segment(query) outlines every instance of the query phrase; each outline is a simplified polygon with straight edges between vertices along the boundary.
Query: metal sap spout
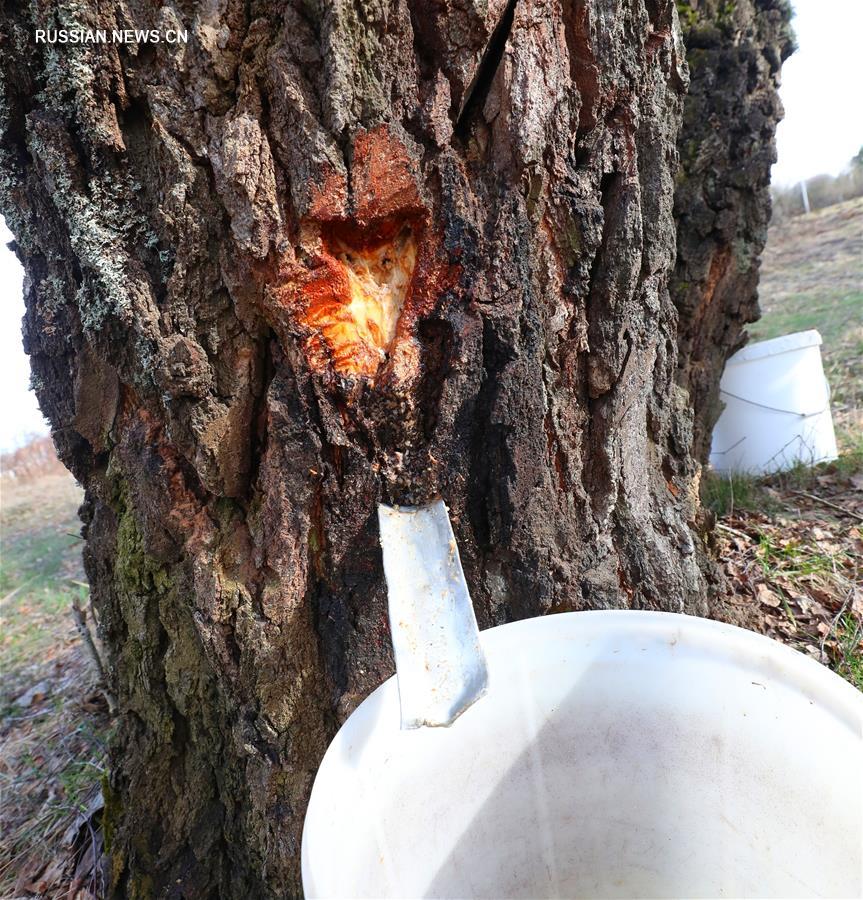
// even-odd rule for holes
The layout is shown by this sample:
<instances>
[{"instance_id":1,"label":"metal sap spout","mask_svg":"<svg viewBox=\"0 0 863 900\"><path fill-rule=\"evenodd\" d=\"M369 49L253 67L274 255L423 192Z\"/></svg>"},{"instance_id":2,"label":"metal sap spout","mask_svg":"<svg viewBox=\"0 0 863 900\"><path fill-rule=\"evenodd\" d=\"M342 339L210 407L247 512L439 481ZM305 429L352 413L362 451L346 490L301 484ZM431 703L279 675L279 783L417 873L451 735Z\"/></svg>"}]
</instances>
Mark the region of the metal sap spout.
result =
<instances>
[{"instance_id":1,"label":"metal sap spout","mask_svg":"<svg viewBox=\"0 0 863 900\"><path fill-rule=\"evenodd\" d=\"M478 627L446 506L440 499L428 505L416 507L377 506L384 568L388 591L388 605L400 700L402 729L448 725L485 693L488 682L487 666L480 644Z\"/></svg>"}]
</instances>

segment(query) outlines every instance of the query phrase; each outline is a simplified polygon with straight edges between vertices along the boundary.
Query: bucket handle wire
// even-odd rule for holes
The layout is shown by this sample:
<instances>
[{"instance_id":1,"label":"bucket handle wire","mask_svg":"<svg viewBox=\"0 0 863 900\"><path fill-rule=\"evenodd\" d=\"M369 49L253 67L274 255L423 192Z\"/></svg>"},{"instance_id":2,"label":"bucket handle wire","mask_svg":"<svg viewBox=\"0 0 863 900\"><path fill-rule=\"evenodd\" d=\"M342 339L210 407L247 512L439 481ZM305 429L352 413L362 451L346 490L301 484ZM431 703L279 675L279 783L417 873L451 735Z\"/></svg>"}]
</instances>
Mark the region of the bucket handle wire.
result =
<instances>
[{"instance_id":1,"label":"bucket handle wire","mask_svg":"<svg viewBox=\"0 0 863 900\"><path fill-rule=\"evenodd\" d=\"M824 384L827 394L826 404L819 410L814 412L804 413L795 410L791 410L775 407L755 401L720 388L720 394L733 398L749 405L775 412L797 416L801 418L807 418L820 415L829 410L832 397L832 390L825 376Z\"/></svg>"},{"instance_id":2,"label":"bucket handle wire","mask_svg":"<svg viewBox=\"0 0 863 900\"><path fill-rule=\"evenodd\" d=\"M721 456L726 454L730 452L744 442L748 438L744 436L737 441L729 447L721 451L711 450L710 455L713 456Z\"/></svg>"}]
</instances>

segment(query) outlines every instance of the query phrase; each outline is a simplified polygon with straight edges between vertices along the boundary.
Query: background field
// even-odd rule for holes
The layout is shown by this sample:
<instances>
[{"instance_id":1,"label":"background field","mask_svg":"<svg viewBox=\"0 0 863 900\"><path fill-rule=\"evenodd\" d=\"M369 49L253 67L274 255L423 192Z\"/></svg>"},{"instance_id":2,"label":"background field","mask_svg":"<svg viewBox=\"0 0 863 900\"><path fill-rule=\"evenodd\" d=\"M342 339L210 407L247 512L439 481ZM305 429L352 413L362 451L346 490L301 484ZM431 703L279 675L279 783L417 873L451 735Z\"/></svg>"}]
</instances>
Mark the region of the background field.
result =
<instances>
[{"instance_id":1,"label":"background field","mask_svg":"<svg viewBox=\"0 0 863 900\"><path fill-rule=\"evenodd\" d=\"M765 480L705 478L705 501L718 517L715 550L725 573L725 586L716 617L765 633L813 656L863 690L863 571L863 295L863 198L785 221L772 230L764 260L762 286L763 319L750 329L755 340L815 327L823 334L825 367L833 388L833 408L842 455L838 462ZM102 850L99 823L105 742L111 727L109 700L100 688L98 666L78 632L71 610L76 604L93 627L81 561L80 524L76 514L83 494L43 441L3 462L0 532L2 536L0 670L0 783L3 793L0 827L0 897L90 898L101 894L97 860Z\"/></svg>"},{"instance_id":2,"label":"background field","mask_svg":"<svg viewBox=\"0 0 863 900\"><path fill-rule=\"evenodd\" d=\"M793 217L771 228L767 248L762 261L760 295L763 318L748 328L752 340L762 340L797 331L818 329L824 341L822 352L827 376L832 388L833 414L841 449L845 452L862 450L863 432L863 201L863 196L804 216Z\"/></svg>"},{"instance_id":3,"label":"background field","mask_svg":"<svg viewBox=\"0 0 863 900\"><path fill-rule=\"evenodd\" d=\"M14 461L7 458L1 482L0 533L3 542L0 569L0 667L3 677L0 693L0 787L3 793L0 814L0 897L43 896L84 898L98 895L98 874L92 865L102 847L97 826L109 718L106 701L98 686L98 670L84 649L72 612L73 604L87 612L87 590L81 558L80 522L76 513L84 493L46 448L43 439Z\"/></svg>"}]
</instances>

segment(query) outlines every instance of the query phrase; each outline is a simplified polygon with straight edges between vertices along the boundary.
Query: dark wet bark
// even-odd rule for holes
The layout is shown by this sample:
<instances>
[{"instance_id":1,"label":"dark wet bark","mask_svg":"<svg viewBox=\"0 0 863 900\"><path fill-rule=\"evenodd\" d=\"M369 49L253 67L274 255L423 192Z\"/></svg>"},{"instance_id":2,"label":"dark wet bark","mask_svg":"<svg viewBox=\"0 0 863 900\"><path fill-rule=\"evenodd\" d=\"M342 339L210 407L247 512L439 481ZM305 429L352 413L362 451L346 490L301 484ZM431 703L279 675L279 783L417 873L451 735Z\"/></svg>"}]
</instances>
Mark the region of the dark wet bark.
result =
<instances>
[{"instance_id":1,"label":"dark wet bark","mask_svg":"<svg viewBox=\"0 0 863 900\"><path fill-rule=\"evenodd\" d=\"M757 291L761 253L766 240L771 208L769 188L771 164L775 161L775 129L783 113L777 92L781 63L792 51L789 4L784 0L678 0L691 78L678 145L681 164L676 183L675 216L678 226L678 253L670 291L680 314L680 382L690 393L694 409L694 456L704 463L708 459L712 429L721 411L718 383L727 358L745 343L744 326L760 317Z\"/></svg>"},{"instance_id":2,"label":"dark wet bark","mask_svg":"<svg viewBox=\"0 0 863 900\"><path fill-rule=\"evenodd\" d=\"M448 500L481 627L563 610L628 607L705 613L710 572L696 524L698 479L687 394L678 385L677 312L667 290L676 239L672 210L677 137L688 73L671 2L346 2L100 3L51 0L5 13L2 206L27 272L25 338L39 398L64 461L85 486L86 564L120 714L106 790L105 833L111 882L118 897L268 897L298 893L301 822L316 767L339 723L393 669L374 511L378 500L418 501L440 493ZM34 44L34 27L188 27L189 46L47 46ZM346 304L357 278L382 284L398 269L409 279L399 316L360 313Z\"/></svg>"}]
</instances>

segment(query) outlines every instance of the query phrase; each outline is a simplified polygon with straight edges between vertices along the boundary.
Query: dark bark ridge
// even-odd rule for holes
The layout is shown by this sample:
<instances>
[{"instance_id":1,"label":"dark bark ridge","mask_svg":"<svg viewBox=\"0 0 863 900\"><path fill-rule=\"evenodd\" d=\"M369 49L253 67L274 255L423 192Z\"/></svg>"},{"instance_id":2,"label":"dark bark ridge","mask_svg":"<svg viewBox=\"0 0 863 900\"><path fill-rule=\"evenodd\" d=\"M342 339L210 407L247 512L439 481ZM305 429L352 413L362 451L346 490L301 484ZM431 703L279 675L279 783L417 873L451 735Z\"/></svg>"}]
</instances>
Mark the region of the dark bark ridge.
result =
<instances>
[{"instance_id":1,"label":"dark bark ridge","mask_svg":"<svg viewBox=\"0 0 863 900\"><path fill-rule=\"evenodd\" d=\"M745 343L744 326L760 317L757 291L760 256L766 240L771 208L769 188L771 167L775 159L775 129L783 113L778 91L781 62L792 52L791 9L785 0L678 0L691 79L678 146L681 162L676 184L675 213L678 228L676 265L669 288L680 315L680 382L690 393L694 411L694 456L705 463L709 454L712 429L721 411L719 380L727 358Z\"/></svg>"},{"instance_id":2,"label":"dark bark ridge","mask_svg":"<svg viewBox=\"0 0 863 900\"><path fill-rule=\"evenodd\" d=\"M113 892L127 897L272 897L298 894L301 819L319 760L341 720L393 670L374 506L380 500L447 498L481 627L534 615L583 608L637 607L705 613L709 572L696 526L698 478L686 392L677 386L677 314L666 287L676 245L672 208L677 133L688 72L671 2L332 2L115 3L48 0L5 12L0 201L27 273L25 336L37 391L63 460L85 486L86 565L121 712L106 790L105 833ZM188 46L50 46L34 44L35 27L188 27ZM392 255L416 244L407 284L395 290ZM347 315L358 277L380 303ZM363 254L380 254L367 278Z\"/></svg>"}]
</instances>

